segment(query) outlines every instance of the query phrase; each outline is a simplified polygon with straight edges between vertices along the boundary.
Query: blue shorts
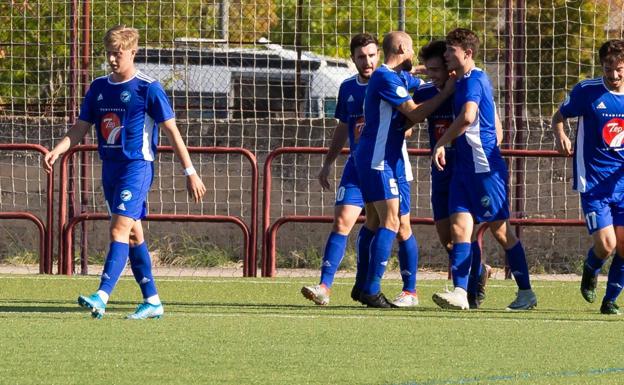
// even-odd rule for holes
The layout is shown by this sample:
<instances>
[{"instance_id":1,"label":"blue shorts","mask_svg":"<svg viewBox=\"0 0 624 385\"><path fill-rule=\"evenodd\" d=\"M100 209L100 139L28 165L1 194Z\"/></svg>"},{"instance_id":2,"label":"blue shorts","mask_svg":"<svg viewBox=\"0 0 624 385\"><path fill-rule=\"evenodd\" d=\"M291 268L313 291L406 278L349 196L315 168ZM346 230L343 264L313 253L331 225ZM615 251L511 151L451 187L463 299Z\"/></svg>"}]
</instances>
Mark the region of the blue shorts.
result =
<instances>
[{"instance_id":1,"label":"blue shorts","mask_svg":"<svg viewBox=\"0 0 624 385\"><path fill-rule=\"evenodd\" d=\"M411 182L406 181L402 181L398 183L399 189L399 215L402 216L410 213L411 203Z\"/></svg>"},{"instance_id":2,"label":"blue shorts","mask_svg":"<svg viewBox=\"0 0 624 385\"><path fill-rule=\"evenodd\" d=\"M379 201L399 198L399 188L396 173L392 170L378 170L367 168L358 168L358 178L360 182L360 188L365 202L367 203Z\"/></svg>"},{"instance_id":3,"label":"blue shorts","mask_svg":"<svg viewBox=\"0 0 624 385\"><path fill-rule=\"evenodd\" d=\"M509 204L507 196L507 170L501 170L484 173L475 173L455 172L451 178L449 198L449 212L451 215L459 212L467 212L471 214L476 222L491 222L501 220L505 220L509 218Z\"/></svg>"},{"instance_id":4,"label":"blue shorts","mask_svg":"<svg viewBox=\"0 0 624 385\"><path fill-rule=\"evenodd\" d=\"M335 206L347 205L356 206L362 208L364 207L364 200L359 185L357 172L354 159L349 157L344 167L342 176L339 187L336 193L336 199Z\"/></svg>"},{"instance_id":5,"label":"blue shorts","mask_svg":"<svg viewBox=\"0 0 624 385\"><path fill-rule=\"evenodd\" d=\"M109 214L115 214L128 217L137 220L144 218L147 214L147 207L146 203L149 191L153 178L153 162L140 160L118 162L112 161L104 161L102 168L102 184L107 205L109 210Z\"/></svg>"},{"instance_id":6,"label":"blue shorts","mask_svg":"<svg viewBox=\"0 0 624 385\"><path fill-rule=\"evenodd\" d=\"M434 221L442 220L450 217L449 212L449 188L450 190L449 181L438 182L432 180L431 189L431 205L433 213L433 217Z\"/></svg>"},{"instance_id":7,"label":"blue shorts","mask_svg":"<svg viewBox=\"0 0 624 385\"><path fill-rule=\"evenodd\" d=\"M581 203L588 231L591 235L596 231L610 225L619 226L624 226L624 192L602 192L598 193L580 193Z\"/></svg>"}]
</instances>

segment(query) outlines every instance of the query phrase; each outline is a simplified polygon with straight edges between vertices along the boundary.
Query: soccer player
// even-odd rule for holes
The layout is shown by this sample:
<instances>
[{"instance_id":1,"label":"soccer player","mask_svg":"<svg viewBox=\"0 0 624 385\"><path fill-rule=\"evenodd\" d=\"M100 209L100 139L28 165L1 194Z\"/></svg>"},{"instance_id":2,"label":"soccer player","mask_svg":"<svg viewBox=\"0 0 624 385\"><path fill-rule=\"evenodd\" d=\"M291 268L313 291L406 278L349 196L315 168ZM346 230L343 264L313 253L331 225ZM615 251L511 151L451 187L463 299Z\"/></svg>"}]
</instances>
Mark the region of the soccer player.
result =
<instances>
[{"instance_id":1,"label":"soccer player","mask_svg":"<svg viewBox=\"0 0 624 385\"><path fill-rule=\"evenodd\" d=\"M604 43L599 50L599 57L603 72L601 77L582 81L575 86L552 118L552 126L557 150L564 155L574 155L574 172L573 188L579 192L587 228L593 240L593 246L589 250L584 265L581 286L581 294L586 301L593 303L596 297L597 276L606 259L615 251L609 271L606 291L600 310L604 314L620 314L616 301L624 285L624 157L622 141L624 134L624 40L611 40ZM570 140L564 130L564 124L568 118L578 117L575 146L573 150Z\"/></svg>"},{"instance_id":2,"label":"soccer player","mask_svg":"<svg viewBox=\"0 0 624 385\"><path fill-rule=\"evenodd\" d=\"M421 122L440 105L442 101L452 94L454 84L451 80L440 93L421 105L417 105L410 96L408 91L412 77L408 72L412 67L413 50L411 37L403 32L390 32L384 38L382 46L384 53L384 64L372 74L366 93L364 104L365 122L355 154L358 176L367 214L378 216L380 225L370 243L370 256L366 281L362 286L360 301L372 307L392 307L381 291L380 283L400 224L400 190L411 173L411 167L405 161L404 154L406 150L404 136L407 125L406 118L414 122Z\"/></svg>"},{"instance_id":3,"label":"soccer player","mask_svg":"<svg viewBox=\"0 0 624 385\"><path fill-rule=\"evenodd\" d=\"M318 305L328 305L330 298L331 289L336 271L344 255L349 234L362 211L364 204L358 181L354 156L364 122L363 104L368 82L379 61L379 51L377 39L368 33L354 35L350 43L351 57L359 73L342 82L339 90L336 117L339 121L334 131L330 147L318 176L321 187L327 191L330 187L328 179L331 168L348 138L352 155L347 159L336 196L333 229L326 243L322 264L320 285L304 286L301 290L303 295ZM412 234L409 219L410 194L409 185L401 191L408 196L402 199L401 224L399 234L399 257L404 285L402 292L395 299L395 304L400 307L417 306L418 302L415 286L418 249L415 239ZM359 301L360 291L368 269L368 247L375 230L378 226L378 217L369 214L358 235L358 252L356 281L351 293L352 300Z\"/></svg>"},{"instance_id":4,"label":"soccer player","mask_svg":"<svg viewBox=\"0 0 624 385\"><path fill-rule=\"evenodd\" d=\"M432 156L433 163L440 171L446 167L445 148L454 138L455 162L450 184L449 208L453 246L451 256L454 291L433 294L433 301L443 308L469 310L467 294L468 282L471 267L470 244L474 221L487 222L495 238L505 250L509 264L519 289L515 300L507 306L507 310L527 310L536 306L537 300L531 288L527 263L523 247L508 224L509 212L507 196L507 167L501 155L497 143L495 107L491 84L485 72L475 66L474 58L479 47L479 39L471 30L457 28L447 35L445 57L449 71L455 71L458 79L453 100L453 108L457 117L435 145Z\"/></svg>"},{"instance_id":5,"label":"soccer player","mask_svg":"<svg viewBox=\"0 0 624 385\"><path fill-rule=\"evenodd\" d=\"M450 255L452 248L451 230L448 207L449 201L449 187L453 169L454 157L454 150L449 143L446 147L446 164L444 170L439 170L431 164L431 204L436 230L442 245ZM421 103L438 94L450 76L444 57L446 49L446 43L440 39L429 43L421 48L418 56L425 69L425 73L431 82L424 83L414 92L413 98L416 103ZM481 263L481 250L477 242L473 241L471 245L472 260L470 278L468 284L468 300L471 308L478 308L481 302L485 297L485 287L487 280L489 266ZM454 119L452 103L452 97L442 103L439 108L427 117L427 123L430 148L434 148L438 139L444 134ZM502 140L502 129L499 136ZM498 134L499 125L497 126L497 138Z\"/></svg>"},{"instance_id":6,"label":"soccer player","mask_svg":"<svg viewBox=\"0 0 624 385\"><path fill-rule=\"evenodd\" d=\"M110 229L110 246L97 292L89 296L79 296L78 305L90 309L92 317L100 319L105 314L106 304L129 258L134 276L141 289L143 301L127 319L161 318L164 311L154 281L149 253L144 238L141 221L146 215L146 200L153 177L153 167L159 135L159 128L164 131L173 147L176 155L180 160L187 179L187 189L197 203L207 190L195 170L175 122L173 110L161 85L135 68L134 59L137 50L139 35L137 29L119 25L107 30L104 39L107 60L112 72L108 75L97 78L92 82L81 106L79 118L61 141L43 158L43 167L49 173L55 161L65 152L80 142L93 124L97 133L99 154L102 161L102 184L107 205L111 216Z\"/></svg>"}]
</instances>

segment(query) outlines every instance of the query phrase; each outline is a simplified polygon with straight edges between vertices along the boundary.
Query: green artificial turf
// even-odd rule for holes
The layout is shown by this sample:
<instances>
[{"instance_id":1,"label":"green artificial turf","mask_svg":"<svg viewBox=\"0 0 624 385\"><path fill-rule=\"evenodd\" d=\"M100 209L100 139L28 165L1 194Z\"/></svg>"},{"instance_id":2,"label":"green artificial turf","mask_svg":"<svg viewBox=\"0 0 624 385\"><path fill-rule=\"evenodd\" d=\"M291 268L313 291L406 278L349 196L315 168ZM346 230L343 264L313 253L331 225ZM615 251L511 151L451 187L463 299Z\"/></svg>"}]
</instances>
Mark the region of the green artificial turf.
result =
<instances>
[{"instance_id":1,"label":"green artificial turf","mask_svg":"<svg viewBox=\"0 0 624 385\"><path fill-rule=\"evenodd\" d=\"M432 293L445 287L445 281L419 281L421 306L408 310L379 310L365 308L350 300L351 281L342 279L335 283L329 307L318 307L303 298L299 291L302 285L315 283L315 279L205 278L158 279L158 285L166 314L161 320L129 321L122 318L134 309L140 297L139 289L131 278L122 279L112 297L103 320L94 320L75 304L78 294L89 294L97 288L97 277L19 276L0 276L0 384L407 384L624 384L624 323L621 317L599 315L599 304L586 304L580 296L577 282L534 281L539 305L535 311L518 313L503 310L514 297L514 281L490 281L487 298L480 311L440 311L431 300ZM389 297L400 291L400 281L387 279L382 286ZM604 283L600 283L599 296L604 292Z\"/></svg>"}]
</instances>

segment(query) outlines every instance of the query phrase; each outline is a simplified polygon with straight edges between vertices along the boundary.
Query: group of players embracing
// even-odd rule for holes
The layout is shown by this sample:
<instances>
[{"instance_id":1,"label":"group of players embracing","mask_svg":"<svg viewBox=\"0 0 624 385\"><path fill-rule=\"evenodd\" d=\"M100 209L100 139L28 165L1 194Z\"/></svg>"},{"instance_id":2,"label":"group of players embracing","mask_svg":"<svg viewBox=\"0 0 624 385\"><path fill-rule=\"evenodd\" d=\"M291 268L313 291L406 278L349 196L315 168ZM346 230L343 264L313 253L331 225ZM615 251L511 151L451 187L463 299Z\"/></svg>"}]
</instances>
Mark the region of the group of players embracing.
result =
<instances>
[{"instance_id":1,"label":"group of players embracing","mask_svg":"<svg viewBox=\"0 0 624 385\"><path fill-rule=\"evenodd\" d=\"M507 310L521 311L536 308L537 298L532 289L523 245L509 226L508 170L499 148L502 132L488 75L474 64L480 43L475 33L467 29L457 28L448 33L445 40L432 41L421 48L418 55L429 81L425 83L412 73L413 41L404 31L385 34L382 44L384 62L378 69L379 49L376 37L365 33L354 36L350 43L351 58L359 72L341 83L335 117L338 121L329 150L319 175L320 185L329 189L328 177L331 167L348 137L350 151L337 192L333 228L325 247L319 285L302 287L301 294L318 305L328 305L335 273L344 255L349 234L363 209L367 218L357 237L357 270L351 298L367 306L381 308L419 306L416 285L418 246L410 227L410 185L413 178L405 143L415 124L426 121L432 153L431 180L431 200L433 216L440 241L449 254L454 290L434 293L432 300L441 308L463 310L478 308L485 297L484 289L489 267L482 263L479 244L472 242L474 225L486 222L494 237L505 251L507 261L518 288L515 299L507 306ZM581 291L586 301L593 302L596 296L597 276L605 260L616 249L609 273L607 290L601 309L602 314L619 314L615 300L624 286L624 205L624 159L621 153L624 133L624 41L610 40L601 47L599 54L605 76L579 83L552 119L557 148L561 153L574 156L574 188L580 192L588 229L595 239L584 266ZM380 284L396 237L399 242L399 263L403 285L402 291L390 302L382 292ZM565 118L579 116L575 152L563 129Z\"/></svg>"}]
</instances>

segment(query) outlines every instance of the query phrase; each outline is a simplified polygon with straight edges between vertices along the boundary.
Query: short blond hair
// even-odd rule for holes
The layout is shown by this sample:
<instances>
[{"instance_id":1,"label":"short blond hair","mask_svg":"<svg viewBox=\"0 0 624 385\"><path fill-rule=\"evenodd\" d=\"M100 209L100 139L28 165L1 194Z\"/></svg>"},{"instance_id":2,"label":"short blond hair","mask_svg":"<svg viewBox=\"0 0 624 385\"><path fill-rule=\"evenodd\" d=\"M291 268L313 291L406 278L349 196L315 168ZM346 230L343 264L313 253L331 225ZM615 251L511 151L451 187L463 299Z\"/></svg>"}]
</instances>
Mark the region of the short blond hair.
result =
<instances>
[{"instance_id":1,"label":"short blond hair","mask_svg":"<svg viewBox=\"0 0 624 385\"><path fill-rule=\"evenodd\" d=\"M138 47L139 33L137 29L123 25L116 25L108 30L105 35L103 41L105 47L109 47L126 50L130 49L134 49Z\"/></svg>"}]
</instances>

